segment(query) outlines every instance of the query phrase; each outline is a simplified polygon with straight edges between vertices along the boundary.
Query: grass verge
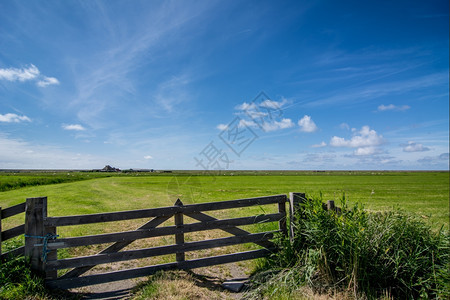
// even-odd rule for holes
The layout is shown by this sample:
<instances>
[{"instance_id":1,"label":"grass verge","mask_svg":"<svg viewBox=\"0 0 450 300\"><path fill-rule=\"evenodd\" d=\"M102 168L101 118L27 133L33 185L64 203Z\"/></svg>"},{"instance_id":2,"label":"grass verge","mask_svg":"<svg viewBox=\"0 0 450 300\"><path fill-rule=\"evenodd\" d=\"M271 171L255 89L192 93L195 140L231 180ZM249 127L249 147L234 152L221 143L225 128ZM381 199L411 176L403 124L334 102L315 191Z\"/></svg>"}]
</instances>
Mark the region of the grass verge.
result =
<instances>
[{"instance_id":1,"label":"grass verge","mask_svg":"<svg viewBox=\"0 0 450 300\"><path fill-rule=\"evenodd\" d=\"M281 250L259 265L260 273L255 276L253 289L246 297L256 299L268 297L275 299L288 299L305 286L319 293L346 293L355 298L378 298L382 297L407 298L425 298L446 299L450 296L449 283L449 234L444 230L434 231L418 217L400 210L377 213L369 213L360 205L349 206L342 200L342 213L328 212L322 209L322 200L317 199L307 202L295 223L293 243L281 236L277 241Z\"/></svg>"}]
</instances>

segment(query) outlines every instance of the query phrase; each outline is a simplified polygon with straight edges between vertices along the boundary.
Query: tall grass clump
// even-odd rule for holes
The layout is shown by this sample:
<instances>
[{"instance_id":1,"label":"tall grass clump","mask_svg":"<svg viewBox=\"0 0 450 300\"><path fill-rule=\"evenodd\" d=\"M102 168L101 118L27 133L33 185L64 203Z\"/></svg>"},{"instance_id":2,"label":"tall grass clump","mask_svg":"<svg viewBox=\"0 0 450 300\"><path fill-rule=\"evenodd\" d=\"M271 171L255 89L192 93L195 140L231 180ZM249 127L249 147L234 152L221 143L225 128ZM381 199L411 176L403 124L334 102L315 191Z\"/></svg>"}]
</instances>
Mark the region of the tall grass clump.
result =
<instances>
[{"instance_id":1,"label":"tall grass clump","mask_svg":"<svg viewBox=\"0 0 450 300\"><path fill-rule=\"evenodd\" d=\"M0 299L43 299L47 298L46 291L44 287L43 279L36 276L31 273L28 261L23 257L12 257L4 262L0 263Z\"/></svg>"},{"instance_id":2,"label":"tall grass clump","mask_svg":"<svg viewBox=\"0 0 450 300\"><path fill-rule=\"evenodd\" d=\"M322 208L322 201L318 199L307 201L297 215L294 224L294 237L292 242L281 235L277 241L280 251L263 261L260 267L264 276L255 276L256 287L249 297L287 298L306 286L319 293L341 292L355 298L376 298L385 296L397 298L421 298L448 299L450 295L449 288L450 277L449 272L449 233L442 228L437 233L418 217L399 210L376 213L366 211L359 205L349 206L344 199L341 204L342 210L339 214L334 211L327 211Z\"/></svg>"}]
</instances>

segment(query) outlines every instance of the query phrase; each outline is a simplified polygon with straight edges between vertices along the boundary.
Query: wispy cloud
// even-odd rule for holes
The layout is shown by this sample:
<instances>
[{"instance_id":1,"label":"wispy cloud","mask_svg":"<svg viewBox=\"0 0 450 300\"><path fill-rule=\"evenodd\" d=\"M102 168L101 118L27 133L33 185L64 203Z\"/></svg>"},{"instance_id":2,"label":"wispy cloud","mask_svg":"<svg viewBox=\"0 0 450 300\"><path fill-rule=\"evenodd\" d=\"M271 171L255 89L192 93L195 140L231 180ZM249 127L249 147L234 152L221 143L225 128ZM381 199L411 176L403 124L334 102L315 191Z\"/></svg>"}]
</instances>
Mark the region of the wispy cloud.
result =
<instances>
[{"instance_id":1,"label":"wispy cloud","mask_svg":"<svg viewBox=\"0 0 450 300\"><path fill-rule=\"evenodd\" d=\"M274 120L274 121L270 123L266 123L263 125L263 129L267 132L273 131L290 128L295 126L291 119L285 118L284 118L280 121L278 121Z\"/></svg>"},{"instance_id":2,"label":"wispy cloud","mask_svg":"<svg viewBox=\"0 0 450 300\"><path fill-rule=\"evenodd\" d=\"M8 114L3 114L5 115L0 114L0 122L13 123L27 122L31 122L31 119L24 115L22 116L12 113L6 113Z\"/></svg>"},{"instance_id":3,"label":"wispy cloud","mask_svg":"<svg viewBox=\"0 0 450 300\"><path fill-rule=\"evenodd\" d=\"M311 118L310 116L306 115L303 118L298 121L298 125L300 126L300 130L303 132L311 133L317 131L318 129L318 128L315 123Z\"/></svg>"},{"instance_id":4,"label":"wispy cloud","mask_svg":"<svg viewBox=\"0 0 450 300\"><path fill-rule=\"evenodd\" d=\"M380 83L340 89L339 92L333 91L334 96L326 97L322 97L322 99L316 100L312 100L303 104L306 107L314 107L336 105L349 104L365 102L388 95L402 95L414 91L436 86L448 85L448 74L445 72L441 72L419 77Z\"/></svg>"},{"instance_id":5,"label":"wispy cloud","mask_svg":"<svg viewBox=\"0 0 450 300\"><path fill-rule=\"evenodd\" d=\"M409 105L405 105L397 106L393 104L385 105L381 104L383 105L378 106L378 111L403 111L407 110L411 108Z\"/></svg>"},{"instance_id":6,"label":"wispy cloud","mask_svg":"<svg viewBox=\"0 0 450 300\"><path fill-rule=\"evenodd\" d=\"M0 69L0 79L2 80L13 81L21 81L21 82L34 79L38 77L40 73L40 72L37 67L32 64L31 65L25 68L14 68Z\"/></svg>"},{"instance_id":7,"label":"wispy cloud","mask_svg":"<svg viewBox=\"0 0 450 300\"><path fill-rule=\"evenodd\" d=\"M46 86L59 84L59 80L53 77L51 77L43 76L43 78L37 82L37 85L41 87L46 87Z\"/></svg>"},{"instance_id":8,"label":"wispy cloud","mask_svg":"<svg viewBox=\"0 0 450 300\"><path fill-rule=\"evenodd\" d=\"M328 145L323 141L319 144L315 144L310 147L314 148L320 148L325 147Z\"/></svg>"},{"instance_id":9,"label":"wispy cloud","mask_svg":"<svg viewBox=\"0 0 450 300\"><path fill-rule=\"evenodd\" d=\"M406 144L402 145L403 147L403 151L406 152L421 152L428 151L431 149L429 148L424 146L423 144L417 143L413 141L410 141Z\"/></svg>"},{"instance_id":10,"label":"wispy cloud","mask_svg":"<svg viewBox=\"0 0 450 300\"><path fill-rule=\"evenodd\" d=\"M154 158L150 155L146 155L145 157L144 155L144 159L149 160Z\"/></svg>"},{"instance_id":11,"label":"wispy cloud","mask_svg":"<svg viewBox=\"0 0 450 300\"><path fill-rule=\"evenodd\" d=\"M245 127L245 126L254 128L258 127L266 132L270 132L294 127L295 123L289 118L282 118L283 112L282 110L283 106L289 102L288 100L283 98L281 101L277 101L265 98L266 96L263 92L258 95L263 97L262 101L249 102L251 103L244 102L234 107L239 112L235 113L240 116L239 127ZM216 128L223 130L227 128L226 125L220 124Z\"/></svg>"},{"instance_id":12,"label":"wispy cloud","mask_svg":"<svg viewBox=\"0 0 450 300\"><path fill-rule=\"evenodd\" d=\"M0 69L0 80L5 80L15 82L13 81L18 81L22 82L26 81L37 80L37 85L41 87L45 87L49 85L59 84L59 80L53 77L48 77L41 74L38 68L35 65L31 64L27 67L19 68L14 68Z\"/></svg>"},{"instance_id":13,"label":"wispy cloud","mask_svg":"<svg viewBox=\"0 0 450 300\"><path fill-rule=\"evenodd\" d=\"M87 129L82 126L83 125L77 124L63 124L62 127L64 130L79 131L83 131Z\"/></svg>"}]
</instances>

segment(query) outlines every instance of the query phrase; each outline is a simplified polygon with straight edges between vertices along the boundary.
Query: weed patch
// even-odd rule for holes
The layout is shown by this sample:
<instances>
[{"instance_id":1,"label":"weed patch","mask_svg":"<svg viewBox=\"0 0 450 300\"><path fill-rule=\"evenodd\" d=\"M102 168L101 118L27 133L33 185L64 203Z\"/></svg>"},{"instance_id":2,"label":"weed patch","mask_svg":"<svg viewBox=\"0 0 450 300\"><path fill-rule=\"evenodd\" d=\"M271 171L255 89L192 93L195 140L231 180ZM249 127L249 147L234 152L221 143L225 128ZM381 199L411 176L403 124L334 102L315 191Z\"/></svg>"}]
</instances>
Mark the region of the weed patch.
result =
<instances>
[{"instance_id":1,"label":"weed patch","mask_svg":"<svg viewBox=\"0 0 450 300\"><path fill-rule=\"evenodd\" d=\"M428 298L449 299L449 234L444 230L434 231L418 217L399 210L377 213L369 213L359 205L349 206L342 200L342 214L322 210L322 200L316 199L305 204L302 212L298 214L294 229L294 238L292 243L281 236L276 240L281 250L260 264L260 270L266 270L263 276L256 276L254 282L255 286L249 297L276 297L290 294L305 286L313 288L316 292L325 293L335 290L351 293L355 298L363 297L377 298L387 294L396 298Z\"/></svg>"}]
</instances>

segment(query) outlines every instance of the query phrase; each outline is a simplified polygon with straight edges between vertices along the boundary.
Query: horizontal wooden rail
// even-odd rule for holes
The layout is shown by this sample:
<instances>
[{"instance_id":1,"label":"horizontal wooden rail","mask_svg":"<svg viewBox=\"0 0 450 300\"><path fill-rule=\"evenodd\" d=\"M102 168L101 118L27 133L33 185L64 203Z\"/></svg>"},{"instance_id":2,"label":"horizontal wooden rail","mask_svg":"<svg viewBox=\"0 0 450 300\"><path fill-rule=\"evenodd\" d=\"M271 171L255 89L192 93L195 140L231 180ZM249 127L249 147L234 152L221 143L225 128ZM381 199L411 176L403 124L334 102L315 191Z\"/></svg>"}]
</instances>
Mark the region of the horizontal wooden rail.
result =
<instances>
[{"instance_id":1,"label":"horizontal wooden rail","mask_svg":"<svg viewBox=\"0 0 450 300\"><path fill-rule=\"evenodd\" d=\"M246 235L244 236L236 236L202 241L190 242L179 245L172 245L135 250L131 250L114 253L104 254L82 257L72 258L53 261L48 261L45 267L49 270L54 270L96 265L114 262L130 260L156 256L183 252L194 251L227 246L268 240L272 238L275 233L280 231L272 231L270 232L266 232Z\"/></svg>"},{"instance_id":2,"label":"horizontal wooden rail","mask_svg":"<svg viewBox=\"0 0 450 300\"><path fill-rule=\"evenodd\" d=\"M3 219L8 218L21 213L25 212L25 209L26 203L24 202L11 207L7 208L1 210L0 218Z\"/></svg>"},{"instance_id":3,"label":"horizontal wooden rail","mask_svg":"<svg viewBox=\"0 0 450 300\"><path fill-rule=\"evenodd\" d=\"M259 205L264 205L276 203L283 203L287 201L286 195L276 195L274 196L260 197L226 201L203 203L180 206L165 207L159 208L138 210L106 213L85 215L81 215L58 217L48 217L44 219L44 226L66 226L87 224L118 221L125 220L144 218L160 216L172 216L177 213L192 213L204 211L220 210L225 209L238 208Z\"/></svg>"},{"instance_id":4,"label":"horizontal wooden rail","mask_svg":"<svg viewBox=\"0 0 450 300\"><path fill-rule=\"evenodd\" d=\"M233 234L235 234L225 229L229 228L233 228L237 226L249 225L257 223L262 223L279 221L285 215L278 213L272 214L219 220L213 218L197 223L187 224L180 226L170 226L132 231L78 237L57 239L53 241L48 241L48 249L56 249L83 246L97 244L135 240L139 239L184 233L216 229L222 229ZM248 232L242 230L241 234L248 234Z\"/></svg>"},{"instance_id":5,"label":"horizontal wooden rail","mask_svg":"<svg viewBox=\"0 0 450 300\"><path fill-rule=\"evenodd\" d=\"M1 233L1 241L3 242L10 239L23 234L25 233L25 225L23 224L16 227L6 230Z\"/></svg>"},{"instance_id":6,"label":"horizontal wooden rail","mask_svg":"<svg viewBox=\"0 0 450 300\"><path fill-rule=\"evenodd\" d=\"M130 241L125 241L117 242L102 250L99 254L114 253L119 251L127 246L133 242L132 240ZM171 217L155 217L137 229L149 229L154 228L158 226L170 218ZM92 266L85 266L83 267L76 268L68 272L61 276L61 278L68 278L80 276L92 268Z\"/></svg>"},{"instance_id":7,"label":"horizontal wooden rail","mask_svg":"<svg viewBox=\"0 0 450 300\"><path fill-rule=\"evenodd\" d=\"M7 258L11 256L11 257L22 256L24 255L24 251L25 247L23 246L17 248L1 254L0 259L2 262L6 260Z\"/></svg>"},{"instance_id":8,"label":"horizontal wooden rail","mask_svg":"<svg viewBox=\"0 0 450 300\"><path fill-rule=\"evenodd\" d=\"M81 287L90 285L116 281L151 275L161 270L182 269L186 270L234 262L247 260L264 257L271 253L268 249L263 249L218 256L210 257L192 260L188 260L178 263L177 262L165 264L112 272L73 278L59 279L46 281L47 286L51 288L70 289L70 288Z\"/></svg>"}]
</instances>

